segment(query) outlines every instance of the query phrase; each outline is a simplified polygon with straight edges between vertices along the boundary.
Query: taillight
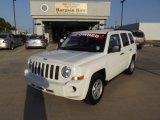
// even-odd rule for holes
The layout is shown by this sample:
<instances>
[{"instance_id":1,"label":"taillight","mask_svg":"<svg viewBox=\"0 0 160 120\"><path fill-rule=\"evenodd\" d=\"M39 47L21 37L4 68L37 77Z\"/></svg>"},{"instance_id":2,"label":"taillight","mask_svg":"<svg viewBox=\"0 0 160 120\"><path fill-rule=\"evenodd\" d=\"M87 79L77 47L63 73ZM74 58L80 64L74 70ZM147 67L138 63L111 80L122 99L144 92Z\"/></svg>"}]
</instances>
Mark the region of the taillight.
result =
<instances>
[{"instance_id":1,"label":"taillight","mask_svg":"<svg viewBox=\"0 0 160 120\"><path fill-rule=\"evenodd\" d=\"M41 40L41 43L44 43L46 41Z\"/></svg>"},{"instance_id":2,"label":"taillight","mask_svg":"<svg viewBox=\"0 0 160 120\"><path fill-rule=\"evenodd\" d=\"M9 41L5 40L4 39L3 43L7 43Z\"/></svg>"}]
</instances>

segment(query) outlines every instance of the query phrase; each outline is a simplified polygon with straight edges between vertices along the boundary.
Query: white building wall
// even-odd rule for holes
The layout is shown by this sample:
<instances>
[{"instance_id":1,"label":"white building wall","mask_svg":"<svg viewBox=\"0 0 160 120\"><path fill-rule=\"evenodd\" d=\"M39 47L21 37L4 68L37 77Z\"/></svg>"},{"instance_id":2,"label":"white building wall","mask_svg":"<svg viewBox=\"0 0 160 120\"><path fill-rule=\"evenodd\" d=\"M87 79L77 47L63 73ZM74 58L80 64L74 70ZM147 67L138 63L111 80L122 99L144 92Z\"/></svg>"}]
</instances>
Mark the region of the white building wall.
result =
<instances>
[{"instance_id":1,"label":"white building wall","mask_svg":"<svg viewBox=\"0 0 160 120\"><path fill-rule=\"evenodd\" d=\"M43 35L44 31L43 33L44 25L40 19L36 19L35 22L36 23L40 24L35 26L36 27L36 31L37 35Z\"/></svg>"},{"instance_id":2,"label":"white building wall","mask_svg":"<svg viewBox=\"0 0 160 120\"><path fill-rule=\"evenodd\" d=\"M69 15L71 14L65 15L67 14L62 15L62 14L60 15L56 14L55 9L55 5L57 2L58 1L50 0L45 0L47 1L41 0L30 0L30 9L32 17L35 18L39 17L42 18L63 18L61 17L66 18L83 18L100 19L108 19L106 18L110 16L110 10L111 2L107 1L95 1L89 2L86 0L87 1L82 1L80 2L80 0L79 1L79 2L77 1L76 0L74 1L71 0L70 3L84 3L87 4L87 14L85 15ZM46 4L48 6L48 10L46 12L42 11L41 7L42 7L43 4ZM64 3L66 2L61 2Z\"/></svg>"},{"instance_id":3,"label":"white building wall","mask_svg":"<svg viewBox=\"0 0 160 120\"><path fill-rule=\"evenodd\" d=\"M38 35L40 35L45 34L45 35L48 39L52 39L53 38L52 34L53 34L52 28L51 26L50 30L45 29L46 28L45 24L46 26L45 22L50 22L54 23L58 21L58 22L62 22L62 23L67 21L68 22L88 22L95 23L99 24L99 28L102 29L104 29L106 20L107 20L110 15L110 12L111 2L107 0L30 0L30 10L32 18L36 20L35 21L36 27L35 25L36 30L35 30ZM63 11L66 11L71 8L74 12L70 12L70 11L66 12ZM82 11L83 12L78 12L78 11ZM69 7L68 8L68 9L65 8Z\"/></svg>"},{"instance_id":4,"label":"white building wall","mask_svg":"<svg viewBox=\"0 0 160 120\"><path fill-rule=\"evenodd\" d=\"M139 30L142 30L145 34L146 40L160 40L160 23L140 23Z\"/></svg>"}]
</instances>

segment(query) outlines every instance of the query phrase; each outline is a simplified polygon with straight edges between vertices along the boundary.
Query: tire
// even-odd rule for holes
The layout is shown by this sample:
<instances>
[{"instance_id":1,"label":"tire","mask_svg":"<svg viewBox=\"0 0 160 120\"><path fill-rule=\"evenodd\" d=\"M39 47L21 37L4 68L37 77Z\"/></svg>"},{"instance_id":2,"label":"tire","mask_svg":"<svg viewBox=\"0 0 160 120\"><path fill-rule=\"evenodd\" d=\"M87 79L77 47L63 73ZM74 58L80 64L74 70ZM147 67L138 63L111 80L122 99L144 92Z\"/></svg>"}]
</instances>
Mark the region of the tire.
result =
<instances>
[{"instance_id":1,"label":"tire","mask_svg":"<svg viewBox=\"0 0 160 120\"><path fill-rule=\"evenodd\" d=\"M128 74L133 74L133 73L135 69L135 59L133 57L132 59L129 66L126 70L125 73Z\"/></svg>"},{"instance_id":2,"label":"tire","mask_svg":"<svg viewBox=\"0 0 160 120\"><path fill-rule=\"evenodd\" d=\"M143 45L139 44L137 47L137 49L141 50L143 47Z\"/></svg>"},{"instance_id":3,"label":"tire","mask_svg":"<svg viewBox=\"0 0 160 120\"><path fill-rule=\"evenodd\" d=\"M12 42L10 45L10 50L14 50L14 44Z\"/></svg>"},{"instance_id":4,"label":"tire","mask_svg":"<svg viewBox=\"0 0 160 120\"><path fill-rule=\"evenodd\" d=\"M25 48L26 50L30 48L25 44Z\"/></svg>"},{"instance_id":5,"label":"tire","mask_svg":"<svg viewBox=\"0 0 160 120\"><path fill-rule=\"evenodd\" d=\"M88 91L87 95L84 101L89 104L91 105L95 105L100 101L103 94L104 88L104 77L100 74L98 73L92 76Z\"/></svg>"}]
</instances>

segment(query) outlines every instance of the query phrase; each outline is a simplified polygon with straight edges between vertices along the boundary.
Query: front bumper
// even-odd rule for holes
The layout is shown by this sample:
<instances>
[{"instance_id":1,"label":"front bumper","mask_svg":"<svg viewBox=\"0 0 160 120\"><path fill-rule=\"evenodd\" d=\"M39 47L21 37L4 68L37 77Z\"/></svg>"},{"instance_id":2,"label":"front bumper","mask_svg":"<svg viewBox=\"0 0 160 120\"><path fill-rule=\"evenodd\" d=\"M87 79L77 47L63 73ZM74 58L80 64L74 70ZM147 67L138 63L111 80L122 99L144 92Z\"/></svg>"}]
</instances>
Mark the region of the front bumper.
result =
<instances>
[{"instance_id":1,"label":"front bumper","mask_svg":"<svg viewBox=\"0 0 160 120\"><path fill-rule=\"evenodd\" d=\"M53 94L57 96L63 97L75 100L82 100L84 99L83 94L84 90L85 80L79 81L70 80L69 82L64 82L64 83L56 81L57 80L50 80L46 78L44 78L40 76L38 76L32 73L27 69L26 69L24 73L25 75L25 77L27 84L37 89L47 93Z\"/></svg>"}]
</instances>

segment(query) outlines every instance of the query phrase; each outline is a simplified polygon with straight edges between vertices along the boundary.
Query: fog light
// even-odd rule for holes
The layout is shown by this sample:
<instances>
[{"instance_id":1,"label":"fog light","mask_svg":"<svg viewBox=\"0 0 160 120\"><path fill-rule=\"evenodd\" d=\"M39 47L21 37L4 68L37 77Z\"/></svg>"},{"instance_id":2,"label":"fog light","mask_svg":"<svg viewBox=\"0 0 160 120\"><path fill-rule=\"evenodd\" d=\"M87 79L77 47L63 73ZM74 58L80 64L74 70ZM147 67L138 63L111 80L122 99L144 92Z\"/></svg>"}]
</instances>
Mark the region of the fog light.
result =
<instances>
[{"instance_id":1,"label":"fog light","mask_svg":"<svg viewBox=\"0 0 160 120\"><path fill-rule=\"evenodd\" d=\"M74 87L72 87L74 91L75 93L77 89L75 89L77 88L73 86Z\"/></svg>"}]
</instances>

